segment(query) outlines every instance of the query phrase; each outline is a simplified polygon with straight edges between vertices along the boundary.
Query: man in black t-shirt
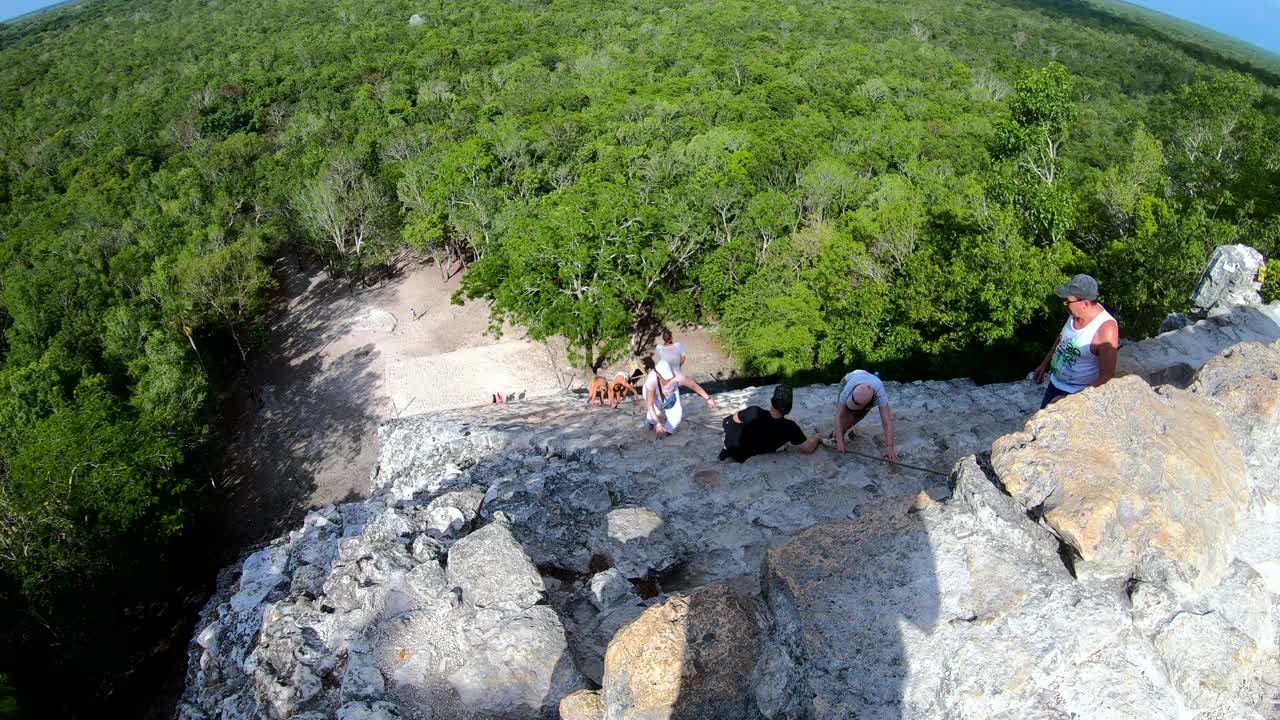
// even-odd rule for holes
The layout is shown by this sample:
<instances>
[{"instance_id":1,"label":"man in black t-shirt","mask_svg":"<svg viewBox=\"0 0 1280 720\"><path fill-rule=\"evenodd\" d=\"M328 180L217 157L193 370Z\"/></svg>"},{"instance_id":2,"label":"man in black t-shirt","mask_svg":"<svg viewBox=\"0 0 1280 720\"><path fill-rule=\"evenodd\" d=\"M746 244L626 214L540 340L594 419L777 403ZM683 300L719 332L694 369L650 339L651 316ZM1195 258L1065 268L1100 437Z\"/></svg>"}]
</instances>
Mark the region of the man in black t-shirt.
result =
<instances>
[{"instance_id":1,"label":"man in black t-shirt","mask_svg":"<svg viewBox=\"0 0 1280 720\"><path fill-rule=\"evenodd\" d=\"M800 452L807 454L814 453L820 443L820 438L816 436L807 439L801 429L795 422L784 417L792 409L792 390L788 386L778 385L775 389L771 403L772 407L769 411L753 405L728 417L722 423L725 432L724 447L718 456L721 461L731 458L741 463L751 456L775 452L788 442L800 446Z\"/></svg>"}]
</instances>

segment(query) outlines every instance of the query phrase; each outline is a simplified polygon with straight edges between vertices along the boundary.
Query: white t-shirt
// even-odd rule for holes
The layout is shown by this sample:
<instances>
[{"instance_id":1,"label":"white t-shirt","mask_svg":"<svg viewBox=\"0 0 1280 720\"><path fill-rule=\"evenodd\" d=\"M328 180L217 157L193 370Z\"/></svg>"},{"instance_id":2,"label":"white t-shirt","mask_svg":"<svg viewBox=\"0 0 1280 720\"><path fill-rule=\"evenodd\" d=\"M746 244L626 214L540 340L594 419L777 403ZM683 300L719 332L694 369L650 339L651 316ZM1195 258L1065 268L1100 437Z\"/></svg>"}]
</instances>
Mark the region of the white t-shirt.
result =
<instances>
[{"instance_id":1,"label":"white t-shirt","mask_svg":"<svg viewBox=\"0 0 1280 720\"><path fill-rule=\"evenodd\" d=\"M682 363L681 359L685 356L684 346L681 342L677 341L669 345L658 345L655 351L655 355L658 361L666 361L673 369L677 369L681 367Z\"/></svg>"}]
</instances>

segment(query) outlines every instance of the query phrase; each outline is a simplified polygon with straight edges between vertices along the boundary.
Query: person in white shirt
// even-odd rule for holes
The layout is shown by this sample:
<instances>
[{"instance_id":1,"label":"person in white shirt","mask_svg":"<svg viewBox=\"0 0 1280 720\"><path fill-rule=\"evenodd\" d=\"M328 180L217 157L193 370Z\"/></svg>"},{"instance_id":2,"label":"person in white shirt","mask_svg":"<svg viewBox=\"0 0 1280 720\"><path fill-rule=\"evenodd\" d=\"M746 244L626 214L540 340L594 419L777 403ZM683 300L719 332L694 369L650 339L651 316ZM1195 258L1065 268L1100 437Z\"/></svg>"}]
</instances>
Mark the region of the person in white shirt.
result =
<instances>
[{"instance_id":1,"label":"person in white shirt","mask_svg":"<svg viewBox=\"0 0 1280 720\"><path fill-rule=\"evenodd\" d=\"M680 386L688 388L706 400L708 407L714 409L717 404L699 384L685 376L664 360L657 363L655 369L647 375L643 389L648 427L656 432L656 437L661 438L674 433L682 419L683 413L679 391Z\"/></svg>"},{"instance_id":2,"label":"person in white shirt","mask_svg":"<svg viewBox=\"0 0 1280 720\"><path fill-rule=\"evenodd\" d=\"M661 331L662 342L655 347L655 353L657 361L666 361L673 369L681 370L687 358L683 344L674 340L670 329L664 327Z\"/></svg>"},{"instance_id":3,"label":"person in white shirt","mask_svg":"<svg viewBox=\"0 0 1280 720\"><path fill-rule=\"evenodd\" d=\"M1054 289L1068 310L1069 316L1060 334L1039 366L1034 370L1033 379L1039 385L1048 375L1049 382L1042 400L1041 409L1066 396L1090 387L1101 386L1114 377L1119 346L1118 322L1098 301L1098 284L1092 276L1079 274Z\"/></svg>"}]
</instances>

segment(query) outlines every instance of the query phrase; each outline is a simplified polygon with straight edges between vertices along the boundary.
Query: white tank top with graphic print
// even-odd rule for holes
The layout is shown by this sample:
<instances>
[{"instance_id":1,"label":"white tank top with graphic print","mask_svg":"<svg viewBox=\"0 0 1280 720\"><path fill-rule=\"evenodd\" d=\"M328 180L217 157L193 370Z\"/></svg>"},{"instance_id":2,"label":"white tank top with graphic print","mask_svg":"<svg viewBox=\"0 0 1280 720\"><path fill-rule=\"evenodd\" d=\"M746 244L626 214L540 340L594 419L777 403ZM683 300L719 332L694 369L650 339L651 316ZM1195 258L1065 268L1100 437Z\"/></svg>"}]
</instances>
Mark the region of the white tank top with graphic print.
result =
<instances>
[{"instance_id":1,"label":"white tank top with graphic print","mask_svg":"<svg viewBox=\"0 0 1280 720\"><path fill-rule=\"evenodd\" d=\"M1070 393L1078 392L1091 384L1098 377L1099 369L1098 360L1091 347L1092 341L1098 330L1106 321L1115 319L1104 309L1084 327L1079 329L1074 328L1072 319L1068 318L1061 333L1061 339L1052 358L1050 372L1050 381L1063 390Z\"/></svg>"}]
</instances>

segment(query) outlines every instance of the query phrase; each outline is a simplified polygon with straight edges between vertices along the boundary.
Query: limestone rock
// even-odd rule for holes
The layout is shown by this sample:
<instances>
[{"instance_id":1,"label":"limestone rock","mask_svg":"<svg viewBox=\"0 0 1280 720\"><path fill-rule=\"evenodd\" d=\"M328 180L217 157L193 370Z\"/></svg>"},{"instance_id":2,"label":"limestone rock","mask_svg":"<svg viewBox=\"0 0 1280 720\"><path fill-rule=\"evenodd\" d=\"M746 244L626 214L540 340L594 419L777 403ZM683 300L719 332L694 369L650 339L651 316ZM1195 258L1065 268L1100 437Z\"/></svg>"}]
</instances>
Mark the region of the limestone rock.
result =
<instances>
[{"instance_id":1,"label":"limestone rock","mask_svg":"<svg viewBox=\"0 0 1280 720\"><path fill-rule=\"evenodd\" d=\"M1182 313L1170 313L1165 317L1160 326L1159 331L1160 334L1180 329L1193 322Z\"/></svg>"},{"instance_id":2,"label":"limestone rock","mask_svg":"<svg viewBox=\"0 0 1280 720\"><path fill-rule=\"evenodd\" d=\"M1203 271L1191 297L1193 311L1202 315L1234 306L1261 304L1259 292L1262 284L1256 280L1260 269L1266 262L1261 253L1249 246L1237 244L1217 247Z\"/></svg>"},{"instance_id":3,"label":"limestone rock","mask_svg":"<svg viewBox=\"0 0 1280 720\"><path fill-rule=\"evenodd\" d=\"M582 624L577 625L572 637L571 644L575 661L581 672L592 681L599 684L603 682L606 653L609 645L619 630L633 621L645 611L648 606L632 593L629 599L619 601L616 605L601 611Z\"/></svg>"},{"instance_id":4,"label":"limestone rock","mask_svg":"<svg viewBox=\"0 0 1280 720\"><path fill-rule=\"evenodd\" d=\"M490 429L474 429L467 423L436 416L421 416L396 419L378 429L380 450L377 484L399 502L424 494L432 496L464 484L466 479L458 467L491 457L506 448L511 440L506 434Z\"/></svg>"},{"instance_id":5,"label":"limestone rock","mask_svg":"<svg viewBox=\"0 0 1280 720\"><path fill-rule=\"evenodd\" d=\"M456 509L461 515L468 526L475 520L484 501L487 488L474 485L467 487L442 493L431 500L427 505L428 512L444 507Z\"/></svg>"},{"instance_id":6,"label":"limestone rock","mask_svg":"<svg viewBox=\"0 0 1280 720\"><path fill-rule=\"evenodd\" d=\"M1128 613L1116 593L1091 590L1073 580L1054 551L1047 532L1028 520L1019 505L1000 493L977 462L969 458L954 473L955 497L909 513L901 503L869 504L854 521L839 521L815 527L767 554L763 585L772 623L753 687L756 706L765 718L1070 718L1119 720L1135 717L1128 708L1142 708L1145 717L1177 717L1183 708L1163 675L1155 649L1130 624Z\"/></svg>"},{"instance_id":7,"label":"limestone rock","mask_svg":"<svg viewBox=\"0 0 1280 720\"><path fill-rule=\"evenodd\" d=\"M462 601L477 607L485 607L503 605L519 608L531 607L543 598L544 587L539 573L505 524L494 522L456 542L449 550L447 572L448 581L454 586L462 588Z\"/></svg>"},{"instance_id":8,"label":"limestone rock","mask_svg":"<svg viewBox=\"0 0 1280 720\"><path fill-rule=\"evenodd\" d=\"M992 463L1003 485L1028 511L1040 516L1083 561L1076 569L1088 576L1122 583L1131 578L1182 580L1202 589L1222 579L1230 560L1229 549L1248 499L1243 461L1224 423L1208 405L1191 394L1171 388L1159 395L1137 377L1124 377L1066 398L1033 416L1022 432L1001 437L993 446Z\"/></svg>"},{"instance_id":9,"label":"limestone rock","mask_svg":"<svg viewBox=\"0 0 1280 720\"><path fill-rule=\"evenodd\" d=\"M448 677L449 681L467 707L488 717L554 717L561 698L583 687L583 682L570 657L562 626L555 612L547 606L530 607L516 616L484 618L474 630L485 640L468 648L463 666Z\"/></svg>"},{"instance_id":10,"label":"limestone rock","mask_svg":"<svg viewBox=\"0 0 1280 720\"><path fill-rule=\"evenodd\" d=\"M598 530L592 541L592 550L605 557L626 578L639 579L668 572L683 562L687 553L687 540L684 533L669 526L657 513L642 507L617 508L608 513L603 527Z\"/></svg>"},{"instance_id":11,"label":"limestone rock","mask_svg":"<svg viewBox=\"0 0 1280 720\"><path fill-rule=\"evenodd\" d=\"M723 720L748 718L750 682L761 640L754 601L722 585L700 587L691 593L672 595L665 602L650 608L616 634L607 651L602 693L607 720L632 720L681 717Z\"/></svg>"},{"instance_id":12,"label":"limestone rock","mask_svg":"<svg viewBox=\"0 0 1280 720\"><path fill-rule=\"evenodd\" d=\"M608 489L594 474L578 469L553 468L528 476L503 478L490 487L481 512L487 519L503 515L517 538L527 549L533 562L540 567L552 567L576 573L587 573L591 562L590 539L612 506Z\"/></svg>"},{"instance_id":13,"label":"limestone rock","mask_svg":"<svg viewBox=\"0 0 1280 720\"><path fill-rule=\"evenodd\" d=\"M244 562L240 580L240 589L230 600L232 610L238 613L247 613L260 604L271 591L286 581L285 573L288 562L288 547L277 545L265 548L250 555Z\"/></svg>"},{"instance_id":14,"label":"limestone rock","mask_svg":"<svg viewBox=\"0 0 1280 720\"><path fill-rule=\"evenodd\" d=\"M363 529L363 536L368 540L374 542L394 542L401 538L406 538L413 534L415 528L405 514L393 508L387 508L372 515Z\"/></svg>"},{"instance_id":15,"label":"limestone rock","mask_svg":"<svg viewBox=\"0 0 1280 720\"><path fill-rule=\"evenodd\" d=\"M1230 428L1247 466L1251 490L1260 497L1275 502L1280 502L1280 385L1280 341L1269 346L1254 342L1244 342L1229 348L1207 362L1198 372L1189 390L1214 406Z\"/></svg>"},{"instance_id":16,"label":"limestone rock","mask_svg":"<svg viewBox=\"0 0 1280 720\"><path fill-rule=\"evenodd\" d=\"M604 708L599 691L585 690L580 690L569 695L561 700L559 708L561 720L604 720Z\"/></svg>"},{"instance_id":17,"label":"limestone rock","mask_svg":"<svg viewBox=\"0 0 1280 720\"><path fill-rule=\"evenodd\" d=\"M363 653L350 652L348 658L342 681L342 697L347 700L378 700L382 698L385 692L385 680L369 656Z\"/></svg>"},{"instance_id":18,"label":"limestone rock","mask_svg":"<svg viewBox=\"0 0 1280 720\"><path fill-rule=\"evenodd\" d=\"M593 576L589 581L590 601L599 610L604 611L623 604L628 604L638 599L635 594L632 586L616 568L609 568Z\"/></svg>"},{"instance_id":19,"label":"limestone rock","mask_svg":"<svg viewBox=\"0 0 1280 720\"><path fill-rule=\"evenodd\" d=\"M377 702L371 703L359 701L353 701L342 706L336 712L336 720L400 720L402 715L397 705L387 702ZM320 715L321 719L327 716ZM296 720L300 716L294 716Z\"/></svg>"},{"instance_id":20,"label":"limestone rock","mask_svg":"<svg viewBox=\"0 0 1280 720\"><path fill-rule=\"evenodd\" d=\"M1280 338L1280 302L1267 305L1236 306L1221 310L1215 315L1170 332L1121 347L1117 364L1117 376L1137 374L1153 386L1169 384L1184 388L1190 384L1198 370L1219 353L1243 341L1251 341L1271 344Z\"/></svg>"},{"instance_id":21,"label":"limestone rock","mask_svg":"<svg viewBox=\"0 0 1280 720\"><path fill-rule=\"evenodd\" d=\"M949 480L823 451L811 459L787 453L756 457L746 465L713 463L719 436L711 417L658 444L635 432L635 417L621 411L582 412L581 402L563 396L391 421L381 430L382 454L367 500L313 511L298 529L222 572L190 646L187 685L177 713L181 720L300 718L483 720L556 717L558 708L592 717L741 717L756 720L1134 719L1259 720L1273 715L1280 599L1280 504L1274 500L1274 382L1266 371L1273 349L1245 346L1197 370L1234 343L1280 337L1280 303L1236 307L1169 334L1123 348L1120 359L1148 378L1162 377L1194 392L1154 392L1118 381L1036 414L1041 389L1025 382L977 386L968 380L889 383L903 462L941 469L960 461ZM1039 516L1071 499L1098 538L1092 561L1084 559ZM1239 448L1253 500L1235 505L1238 533L1228 530L1231 503L1203 503L1233 471L1220 442ZM832 386L796 388L792 417L804 427L829 427ZM1001 435L1025 428L997 459L1032 489L1014 500L981 454ZM727 391L716 397L724 411L768 402L770 386ZM878 456L883 434L873 414L850 440L852 449ZM1184 574L1207 578L1220 562L1225 568L1215 584L1178 582ZM705 592L738 598L704 605L690 601ZM1058 451L1075 463L1058 472ZM1204 472L1204 456L1226 467ZM635 587L660 593L642 601ZM591 680L605 690L579 692Z\"/></svg>"},{"instance_id":22,"label":"limestone rock","mask_svg":"<svg viewBox=\"0 0 1280 720\"><path fill-rule=\"evenodd\" d=\"M1258 647L1249 637L1214 613L1181 612L1172 618L1156 638L1157 646L1169 669L1173 682L1192 708L1210 708L1243 695L1259 653Z\"/></svg>"},{"instance_id":23,"label":"limestone rock","mask_svg":"<svg viewBox=\"0 0 1280 720\"><path fill-rule=\"evenodd\" d=\"M632 585L615 568L609 568L593 576L588 582L580 583L570 595L562 599L561 607L569 629L570 646L577 668L592 682L599 684L603 677L605 652L609 643L620 629L638 617L648 606L635 592Z\"/></svg>"},{"instance_id":24,"label":"limestone rock","mask_svg":"<svg viewBox=\"0 0 1280 720\"><path fill-rule=\"evenodd\" d=\"M441 506L429 510L426 522L426 532L432 536L439 538L453 537L461 532L466 524L466 518L459 509L451 506Z\"/></svg>"}]
</instances>

